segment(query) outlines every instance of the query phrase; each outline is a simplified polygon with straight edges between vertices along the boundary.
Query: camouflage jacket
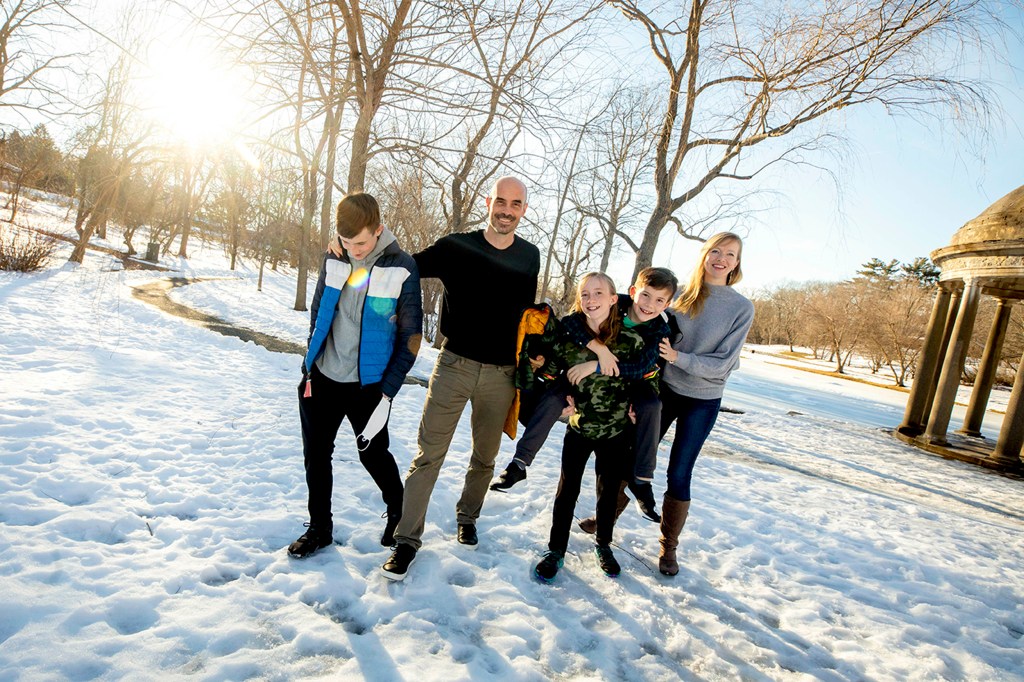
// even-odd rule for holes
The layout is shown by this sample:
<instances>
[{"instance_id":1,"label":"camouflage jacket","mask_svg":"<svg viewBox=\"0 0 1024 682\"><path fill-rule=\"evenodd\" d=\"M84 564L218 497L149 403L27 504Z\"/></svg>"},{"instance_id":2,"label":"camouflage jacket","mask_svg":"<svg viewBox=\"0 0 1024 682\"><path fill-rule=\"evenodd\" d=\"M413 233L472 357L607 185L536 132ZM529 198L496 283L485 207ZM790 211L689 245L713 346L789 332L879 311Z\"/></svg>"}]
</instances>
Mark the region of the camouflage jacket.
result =
<instances>
[{"instance_id":1,"label":"camouflage jacket","mask_svg":"<svg viewBox=\"0 0 1024 682\"><path fill-rule=\"evenodd\" d=\"M596 440L611 438L624 431L628 423L629 381L620 377L611 377L595 372L573 387L571 393L576 405L576 413L570 418L569 426L586 438ZM577 344L566 331L564 322L574 316L583 316L580 312L562 319L556 341L553 348L553 356L543 370L545 374L558 374L577 364L597 360L597 356L591 351ZM642 350L645 342L637 332L623 327L613 342L606 345L621 360L635 358Z\"/></svg>"},{"instance_id":2,"label":"camouflage jacket","mask_svg":"<svg viewBox=\"0 0 1024 682\"><path fill-rule=\"evenodd\" d=\"M633 328L643 339L645 346L632 362L618 361L619 375L626 379L637 380L642 379L647 380L656 393L659 389L662 360L659 357L659 343L664 338L673 339L673 326L677 332L678 328L674 317L662 313L656 317L643 323L637 324ZM581 319L567 316L565 320L566 333L578 344L585 347L593 338L588 330L585 317ZM621 316L626 317L634 302L628 295L618 294L618 308Z\"/></svg>"}]
</instances>

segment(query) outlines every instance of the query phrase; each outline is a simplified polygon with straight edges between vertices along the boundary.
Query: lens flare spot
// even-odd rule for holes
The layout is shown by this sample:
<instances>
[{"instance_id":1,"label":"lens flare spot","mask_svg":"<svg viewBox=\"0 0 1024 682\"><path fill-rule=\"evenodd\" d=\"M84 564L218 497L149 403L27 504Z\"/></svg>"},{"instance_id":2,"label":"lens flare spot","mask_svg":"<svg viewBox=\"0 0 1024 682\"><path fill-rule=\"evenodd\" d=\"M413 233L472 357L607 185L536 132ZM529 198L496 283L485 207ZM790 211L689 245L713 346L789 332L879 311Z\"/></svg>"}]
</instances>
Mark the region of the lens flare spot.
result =
<instances>
[{"instance_id":1,"label":"lens flare spot","mask_svg":"<svg viewBox=\"0 0 1024 682\"><path fill-rule=\"evenodd\" d=\"M349 286L357 289L365 286L369 277L369 272L364 268L356 268L351 274L347 282Z\"/></svg>"}]
</instances>

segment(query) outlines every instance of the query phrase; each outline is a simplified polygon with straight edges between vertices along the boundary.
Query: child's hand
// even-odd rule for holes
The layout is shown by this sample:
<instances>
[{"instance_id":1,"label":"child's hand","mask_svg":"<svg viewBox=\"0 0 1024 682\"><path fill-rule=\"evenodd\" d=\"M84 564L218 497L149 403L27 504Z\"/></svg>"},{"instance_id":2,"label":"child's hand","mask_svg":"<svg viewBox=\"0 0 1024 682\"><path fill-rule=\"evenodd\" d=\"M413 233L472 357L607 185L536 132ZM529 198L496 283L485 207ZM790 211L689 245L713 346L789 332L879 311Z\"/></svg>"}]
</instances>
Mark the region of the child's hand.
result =
<instances>
[{"instance_id":1,"label":"child's hand","mask_svg":"<svg viewBox=\"0 0 1024 682\"><path fill-rule=\"evenodd\" d=\"M633 424L636 424L636 414L631 403L628 408L628 416L630 420Z\"/></svg>"},{"instance_id":2,"label":"child's hand","mask_svg":"<svg viewBox=\"0 0 1024 682\"><path fill-rule=\"evenodd\" d=\"M566 376L572 385L578 385L584 379L597 371L598 362L594 361L589 361L574 366L569 369Z\"/></svg>"},{"instance_id":3,"label":"child's hand","mask_svg":"<svg viewBox=\"0 0 1024 682\"><path fill-rule=\"evenodd\" d=\"M535 371L541 369L544 365L546 361L544 355L539 355L535 358L528 358L532 369Z\"/></svg>"},{"instance_id":4,"label":"child's hand","mask_svg":"<svg viewBox=\"0 0 1024 682\"><path fill-rule=\"evenodd\" d=\"M603 344L593 351L598 357L598 361L601 373L606 376L619 376L619 371L616 356Z\"/></svg>"},{"instance_id":5,"label":"child's hand","mask_svg":"<svg viewBox=\"0 0 1024 682\"><path fill-rule=\"evenodd\" d=\"M566 400L567 404L567 407L563 409L561 417L569 417L576 413L575 403L572 396L567 396Z\"/></svg>"},{"instance_id":6,"label":"child's hand","mask_svg":"<svg viewBox=\"0 0 1024 682\"><path fill-rule=\"evenodd\" d=\"M674 364L678 356L678 352L672 348L667 338L663 338L659 343L659 351L660 357L664 359L670 364Z\"/></svg>"},{"instance_id":7,"label":"child's hand","mask_svg":"<svg viewBox=\"0 0 1024 682\"><path fill-rule=\"evenodd\" d=\"M334 238L328 242L327 250L336 257L340 257L344 254L338 238Z\"/></svg>"}]
</instances>

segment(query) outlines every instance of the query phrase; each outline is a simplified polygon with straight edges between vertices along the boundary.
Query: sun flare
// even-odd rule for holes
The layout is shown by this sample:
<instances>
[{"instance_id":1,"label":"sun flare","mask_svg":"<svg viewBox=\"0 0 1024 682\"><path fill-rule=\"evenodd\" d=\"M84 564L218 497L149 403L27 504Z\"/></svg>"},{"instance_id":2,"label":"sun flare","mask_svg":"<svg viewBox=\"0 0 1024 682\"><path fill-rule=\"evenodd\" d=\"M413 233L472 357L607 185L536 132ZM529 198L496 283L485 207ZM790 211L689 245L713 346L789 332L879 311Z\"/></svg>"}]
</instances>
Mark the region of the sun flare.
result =
<instances>
[{"instance_id":1,"label":"sun flare","mask_svg":"<svg viewBox=\"0 0 1024 682\"><path fill-rule=\"evenodd\" d=\"M184 40L181 44L160 43L153 46L148 53L148 72L141 85L142 105L155 124L163 128L178 141L191 146L206 146L232 143L252 108L246 96L248 79L240 68L227 62L214 51Z\"/></svg>"}]
</instances>

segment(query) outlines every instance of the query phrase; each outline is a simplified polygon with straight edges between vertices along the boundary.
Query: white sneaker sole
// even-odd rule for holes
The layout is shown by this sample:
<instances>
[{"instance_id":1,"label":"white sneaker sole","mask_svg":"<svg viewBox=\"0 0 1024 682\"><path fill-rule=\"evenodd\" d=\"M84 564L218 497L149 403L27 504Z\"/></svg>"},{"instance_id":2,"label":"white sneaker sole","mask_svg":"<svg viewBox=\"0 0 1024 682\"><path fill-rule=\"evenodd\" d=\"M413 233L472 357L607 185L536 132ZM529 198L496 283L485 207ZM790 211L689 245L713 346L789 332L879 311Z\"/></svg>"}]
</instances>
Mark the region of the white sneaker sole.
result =
<instances>
[{"instance_id":1,"label":"white sneaker sole","mask_svg":"<svg viewBox=\"0 0 1024 682\"><path fill-rule=\"evenodd\" d=\"M648 515L644 510L642 506L638 500L634 500L634 505L641 517L653 523L660 523L660 519L656 519Z\"/></svg>"}]
</instances>

